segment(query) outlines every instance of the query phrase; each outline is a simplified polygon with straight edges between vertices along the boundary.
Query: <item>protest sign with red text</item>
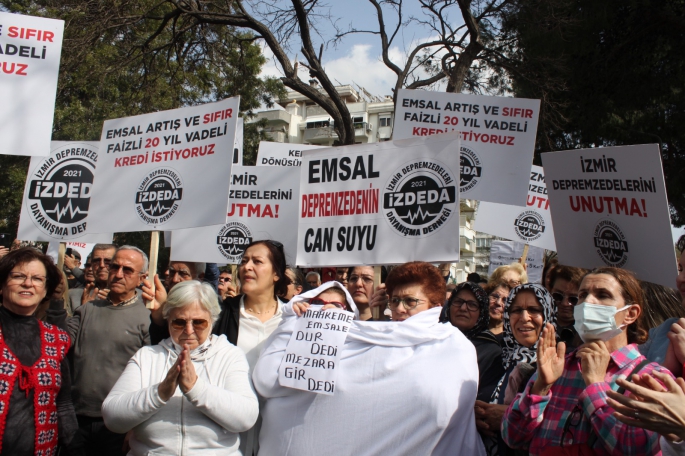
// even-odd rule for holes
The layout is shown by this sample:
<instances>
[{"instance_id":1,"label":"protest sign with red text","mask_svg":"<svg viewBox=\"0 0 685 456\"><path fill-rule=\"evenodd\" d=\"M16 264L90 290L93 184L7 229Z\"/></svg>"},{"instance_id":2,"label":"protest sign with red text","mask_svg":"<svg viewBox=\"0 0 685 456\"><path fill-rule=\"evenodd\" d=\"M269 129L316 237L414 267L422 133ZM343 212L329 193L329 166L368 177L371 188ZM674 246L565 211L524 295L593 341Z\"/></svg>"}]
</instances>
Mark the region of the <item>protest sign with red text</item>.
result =
<instances>
[{"instance_id":1,"label":"protest sign with red text","mask_svg":"<svg viewBox=\"0 0 685 456\"><path fill-rule=\"evenodd\" d=\"M121 232L155 230L171 230L224 223L233 154L239 98L232 98L214 103L106 121L103 126L98 166L95 177L88 230Z\"/></svg>"},{"instance_id":2,"label":"protest sign with red text","mask_svg":"<svg viewBox=\"0 0 685 456\"><path fill-rule=\"evenodd\" d=\"M393 139L412 138L457 131L461 132L460 165L460 193L462 198L520 206L525 205L528 178L532 161L539 113L540 100L462 94L403 89L398 92L393 133Z\"/></svg>"},{"instance_id":3,"label":"protest sign with red text","mask_svg":"<svg viewBox=\"0 0 685 456\"><path fill-rule=\"evenodd\" d=\"M575 150L542 154L542 158L549 197L560 264L588 268L607 266L627 269L636 273L639 279L672 287L676 261L671 232L670 217L658 144L639 145Z\"/></svg>"}]
</instances>

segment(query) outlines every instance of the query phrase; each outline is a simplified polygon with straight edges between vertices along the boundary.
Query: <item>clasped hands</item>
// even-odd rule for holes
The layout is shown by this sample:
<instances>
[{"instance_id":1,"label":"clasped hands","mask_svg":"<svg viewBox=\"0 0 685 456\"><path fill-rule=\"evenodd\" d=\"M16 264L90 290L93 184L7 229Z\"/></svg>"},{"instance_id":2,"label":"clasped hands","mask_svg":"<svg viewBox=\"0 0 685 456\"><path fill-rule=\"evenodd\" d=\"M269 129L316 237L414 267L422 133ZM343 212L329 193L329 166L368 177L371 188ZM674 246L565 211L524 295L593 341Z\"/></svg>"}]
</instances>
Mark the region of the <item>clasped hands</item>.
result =
<instances>
[{"instance_id":1,"label":"clasped hands","mask_svg":"<svg viewBox=\"0 0 685 456\"><path fill-rule=\"evenodd\" d=\"M190 357L190 350L188 345L185 345L183 349L179 355L177 360L169 370L166 377L158 386L158 393L161 399L165 402L169 400L173 395L178 386L184 395L193 388L197 380L197 375Z\"/></svg>"}]
</instances>

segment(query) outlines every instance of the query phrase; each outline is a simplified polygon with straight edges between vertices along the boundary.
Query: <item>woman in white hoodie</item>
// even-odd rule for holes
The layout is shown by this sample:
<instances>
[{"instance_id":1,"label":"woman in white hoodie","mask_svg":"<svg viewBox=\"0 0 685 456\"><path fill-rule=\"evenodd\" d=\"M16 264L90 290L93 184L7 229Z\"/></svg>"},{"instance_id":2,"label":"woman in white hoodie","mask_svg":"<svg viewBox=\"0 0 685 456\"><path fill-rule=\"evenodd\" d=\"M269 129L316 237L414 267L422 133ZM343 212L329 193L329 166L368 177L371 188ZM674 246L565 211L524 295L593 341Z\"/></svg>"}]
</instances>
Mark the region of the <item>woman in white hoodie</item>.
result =
<instances>
[{"instance_id":1,"label":"woman in white hoodie","mask_svg":"<svg viewBox=\"0 0 685 456\"><path fill-rule=\"evenodd\" d=\"M164 316L169 325L170 337L159 344L142 348L132 357L123 373L103 403L102 411L106 426L114 432L125 433L133 429L129 455L152 455L163 454L186 455L239 455L239 433L252 428L258 416L258 401L249 381L248 366L244 353L229 342L224 335L211 335L211 330L220 313L214 290L208 285L193 280L177 284L170 293L164 309Z\"/></svg>"}]
</instances>

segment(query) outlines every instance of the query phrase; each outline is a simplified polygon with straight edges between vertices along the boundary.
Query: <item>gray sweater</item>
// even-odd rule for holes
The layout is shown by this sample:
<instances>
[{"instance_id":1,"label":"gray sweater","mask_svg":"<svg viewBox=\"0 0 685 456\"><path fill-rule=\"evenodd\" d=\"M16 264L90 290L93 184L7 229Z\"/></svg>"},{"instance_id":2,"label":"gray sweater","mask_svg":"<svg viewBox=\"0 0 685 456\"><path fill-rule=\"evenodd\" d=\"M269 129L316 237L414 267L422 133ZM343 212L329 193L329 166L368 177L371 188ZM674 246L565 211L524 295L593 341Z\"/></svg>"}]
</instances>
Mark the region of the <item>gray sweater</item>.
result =
<instances>
[{"instance_id":1,"label":"gray sweater","mask_svg":"<svg viewBox=\"0 0 685 456\"><path fill-rule=\"evenodd\" d=\"M74 368L74 376L72 386L72 396L76 414L92 417L102 417L101 410L102 403L124 370L129 359L142 347L151 343L148 330L150 322L150 312L146 308L140 295L133 304L123 307L112 306L107 300L95 300L75 309L73 317L67 318L66 310L50 308L47 313L47 321L67 330L71 338Z\"/></svg>"}]
</instances>

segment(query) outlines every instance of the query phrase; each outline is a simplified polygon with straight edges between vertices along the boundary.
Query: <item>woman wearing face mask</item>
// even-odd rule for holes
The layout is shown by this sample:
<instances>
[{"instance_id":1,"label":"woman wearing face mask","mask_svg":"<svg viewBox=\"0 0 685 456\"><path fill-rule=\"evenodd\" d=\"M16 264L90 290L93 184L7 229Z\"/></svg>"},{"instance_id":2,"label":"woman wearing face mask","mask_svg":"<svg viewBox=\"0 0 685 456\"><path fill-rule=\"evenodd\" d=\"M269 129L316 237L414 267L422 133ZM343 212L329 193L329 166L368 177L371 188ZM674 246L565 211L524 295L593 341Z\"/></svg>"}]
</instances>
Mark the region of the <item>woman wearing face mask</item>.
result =
<instances>
[{"instance_id":1,"label":"woman wearing face mask","mask_svg":"<svg viewBox=\"0 0 685 456\"><path fill-rule=\"evenodd\" d=\"M576 350L566 355L564 342L556 344L554 327L546 325L537 347L537 371L524 390L509 407L503 421L502 436L506 444L513 448L525 448L533 455L595 454L600 455L650 455L659 453L658 435L650 431L625 425L616 418L607 402L607 391L618 389L617 380L635 374L644 374L654 371L669 372L655 363L650 363L638 352L636 344L644 340L645 332L641 327L642 293L637 280L627 271L615 268L600 268L589 273L582 280L579 291L579 304L574 308L575 327L584 343Z\"/></svg>"}]
</instances>

